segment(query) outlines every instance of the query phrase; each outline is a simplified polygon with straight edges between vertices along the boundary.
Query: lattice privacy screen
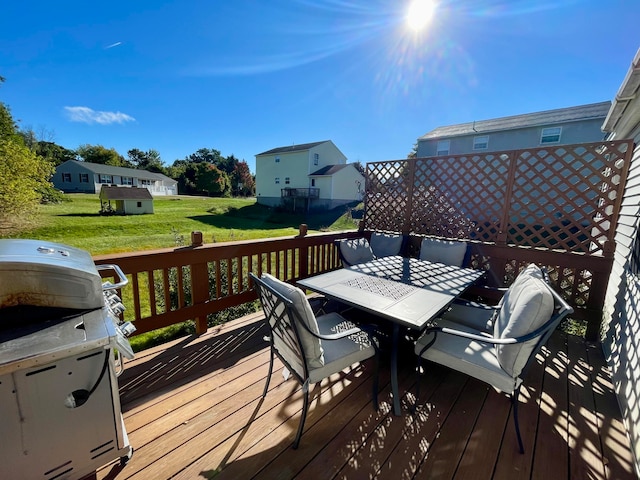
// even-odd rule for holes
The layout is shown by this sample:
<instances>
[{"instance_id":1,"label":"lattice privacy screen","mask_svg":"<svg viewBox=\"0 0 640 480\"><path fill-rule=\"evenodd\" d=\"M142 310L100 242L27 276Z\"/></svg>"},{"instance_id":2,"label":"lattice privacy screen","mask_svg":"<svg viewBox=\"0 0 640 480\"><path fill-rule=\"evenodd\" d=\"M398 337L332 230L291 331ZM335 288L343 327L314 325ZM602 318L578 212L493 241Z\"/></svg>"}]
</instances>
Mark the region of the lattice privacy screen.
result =
<instances>
[{"instance_id":1,"label":"lattice privacy screen","mask_svg":"<svg viewBox=\"0 0 640 480\"><path fill-rule=\"evenodd\" d=\"M447 156L368 163L365 202L365 229L400 232L407 234L426 234L452 238L463 238L492 243L534 247L602 255L607 241L613 238L633 145L631 140L558 146L510 151Z\"/></svg>"}]
</instances>

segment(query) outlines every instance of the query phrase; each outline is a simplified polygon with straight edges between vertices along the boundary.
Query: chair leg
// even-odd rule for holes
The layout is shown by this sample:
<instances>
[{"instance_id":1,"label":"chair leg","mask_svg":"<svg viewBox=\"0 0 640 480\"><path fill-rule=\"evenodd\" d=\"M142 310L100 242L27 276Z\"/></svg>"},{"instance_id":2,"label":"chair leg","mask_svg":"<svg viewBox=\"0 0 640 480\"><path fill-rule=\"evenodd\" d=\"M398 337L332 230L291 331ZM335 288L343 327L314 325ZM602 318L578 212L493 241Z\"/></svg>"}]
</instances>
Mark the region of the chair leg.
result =
<instances>
[{"instance_id":1,"label":"chair leg","mask_svg":"<svg viewBox=\"0 0 640 480\"><path fill-rule=\"evenodd\" d=\"M422 358L419 354L417 357L416 374L417 375L416 382L416 390L414 404L412 408L412 412L415 413L417 409L419 403L420 387L421 376L420 372L421 368L421 362Z\"/></svg>"},{"instance_id":2,"label":"chair leg","mask_svg":"<svg viewBox=\"0 0 640 480\"><path fill-rule=\"evenodd\" d=\"M270 349L270 361L268 373L266 378L266 382L263 393L262 398L266 397L266 396L270 382L270 376L271 378L273 372L274 358L274 351L272 346Z\"/></svg>"},{"instance_id":3,"label":"chair leg","mask_svg":"<svg viewBox=\"0 0 640 480\"><path fill-rule=\"evenodd\" d=\"M515 428L519 447L520 453L524 455L524 448L520 430L519 426L518 411L519 399L520 387L519 385L511 396L511 400L513 409L513 415Z\"/></svg>"},{"instance_id":4,"label":"chair leg","mask_svg":"<svg viewBox=\"0 0 640 480\"><path fill-rule=\"evenodd\" d=\"M303 384L302 388L304 399L303 407L300 421L296 437L293 444L293 449L297 449L303 432L305 422L309 404L309 384L308 380Z\"/></svg>"},{"instance_id":5,"label":"chair leg","mask_svg":"<svg viewBox=\"0 0 640 480\"><path fill-rule=\"evenodd\" d=\"M375 361L375 367L373 386L373 397L374 407L377 412L379 409L378 393L379 389L379 355L380 354L376 353L374 363Z\"/></svg>"}]
</instances>

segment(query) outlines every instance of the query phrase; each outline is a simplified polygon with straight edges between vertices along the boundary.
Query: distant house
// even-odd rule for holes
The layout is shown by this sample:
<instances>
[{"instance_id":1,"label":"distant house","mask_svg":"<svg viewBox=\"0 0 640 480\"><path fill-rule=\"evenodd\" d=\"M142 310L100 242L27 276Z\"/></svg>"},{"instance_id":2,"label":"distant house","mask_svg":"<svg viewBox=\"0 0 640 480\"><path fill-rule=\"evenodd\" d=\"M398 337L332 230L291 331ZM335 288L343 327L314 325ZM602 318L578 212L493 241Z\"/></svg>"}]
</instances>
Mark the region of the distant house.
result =
<instances>
[{"instance_id":1,"label":"distant house","mask_svg":"<svg viewBox=\"0 0 640 480\"><path fill-rule=\"evenodd\" d=\"M117 185L125 187L145 187L153 196L170 195L178 195L177 182L163 174L130 168L112 166L72 160L68 160L57 167L52 179L54 187L66 193L98 193L102 185Z\"/></svg>"},{"instance_id":2,"label":"distant house","mask_svg":"<svg viewBox=\"0 0 640 480\"><path fill-rule=\"evenodd\" d=\"M130 187L130 188L108 185L102 185L99 195L102 212L107 211L119 214L129 215L132 214L150 214L154 213L153 197L147 188Z\"/></svg>"},{"instance_id":3,"label":"distant house","mask_svg":"<svg viewBox=\"0 0 640 480\"><path fill-rule=\"evenodd\" d=\"M491 152L543 146L595 142L603 140L604 136L601 127L611 106L611 101L539 112L439 127L418 138L417 157L424 157Z\"/></svg>"},{"instance_id":4,"label":"distant house","mask_svg":"<svg viewBox=\"0 0 640 480\"><path fill-rule=\"evenodd\" d=\"M365 179L353 164L347 164L347 159L331 140L318 142L275 148L256 155L256 194L258 203L269 206L286 206L296 209L329 209L361 200L364 191Z\"/></svg>"}]
</instances>

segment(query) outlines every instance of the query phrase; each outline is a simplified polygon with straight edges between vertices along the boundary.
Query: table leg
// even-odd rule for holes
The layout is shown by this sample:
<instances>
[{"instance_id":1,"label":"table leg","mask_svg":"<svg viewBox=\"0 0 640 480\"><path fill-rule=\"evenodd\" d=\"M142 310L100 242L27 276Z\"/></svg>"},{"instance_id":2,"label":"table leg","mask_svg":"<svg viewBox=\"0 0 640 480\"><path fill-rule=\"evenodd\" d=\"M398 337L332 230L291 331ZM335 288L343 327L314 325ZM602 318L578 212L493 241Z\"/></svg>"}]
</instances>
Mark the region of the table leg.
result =
<instances>
[{"instance_id":1,"label":"table leg","mask_svg":"<svg viewBox=\"0 0 640 480\"><path fill-rule=\"evenodd\" d=\"M400 328L399 324L394 322L393 326L391 358L391 385L393 400L393 405L394 413L397 417L401 415L401 411L398 380L398 349Z\"/></svg>"}]
</instances>

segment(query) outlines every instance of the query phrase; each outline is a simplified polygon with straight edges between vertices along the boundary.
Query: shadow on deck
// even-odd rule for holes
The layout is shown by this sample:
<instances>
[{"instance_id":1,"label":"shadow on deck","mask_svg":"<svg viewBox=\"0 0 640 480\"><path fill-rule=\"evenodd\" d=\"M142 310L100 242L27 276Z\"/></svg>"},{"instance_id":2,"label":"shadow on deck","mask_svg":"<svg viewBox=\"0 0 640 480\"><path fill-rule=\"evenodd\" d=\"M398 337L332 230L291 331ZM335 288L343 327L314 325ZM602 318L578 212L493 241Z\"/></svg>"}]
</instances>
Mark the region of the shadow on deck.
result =
<instances>
[{"instance_id":1,"label":"shadow on deck","mask_svg":"<svg viewBox=\"0 0 640 480\"><path fill-rule=\"evenodd\" d=\"M423 404L416 415L407 410L413 398L415 360L410 347L400 362L400 392L404 392L402 417L392 415L388 363L383 357L380 382L380 411L374 412L370 399L372 365L367 363L334 376L312 390L312 402L299 450L291 449L302 405L301 389L293 379L284 381L281 368L275 368L267 397L261 397L269 362L261 311L214 329L199 337L189 337L138 353L119 379L123 414L134 456L125 467L109 466L98 472L98 478L128 479L291 478L474 478L573 478L612 479L635 478L629 444L600 347L556 332L529 372L521 399L521 425L526 454L519 454L508 399L480 382L430 363L422 380Z\"/></svg>"}]
</instances>

